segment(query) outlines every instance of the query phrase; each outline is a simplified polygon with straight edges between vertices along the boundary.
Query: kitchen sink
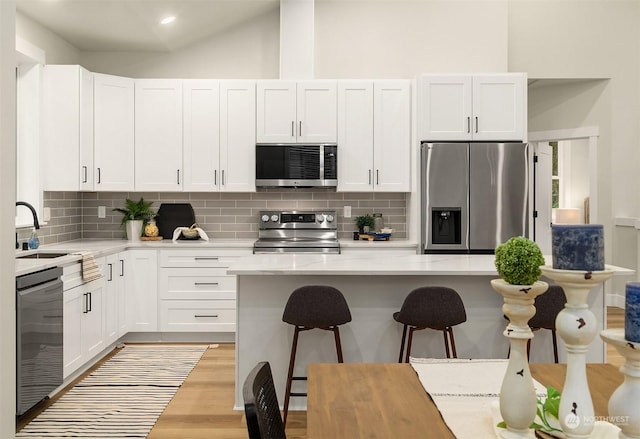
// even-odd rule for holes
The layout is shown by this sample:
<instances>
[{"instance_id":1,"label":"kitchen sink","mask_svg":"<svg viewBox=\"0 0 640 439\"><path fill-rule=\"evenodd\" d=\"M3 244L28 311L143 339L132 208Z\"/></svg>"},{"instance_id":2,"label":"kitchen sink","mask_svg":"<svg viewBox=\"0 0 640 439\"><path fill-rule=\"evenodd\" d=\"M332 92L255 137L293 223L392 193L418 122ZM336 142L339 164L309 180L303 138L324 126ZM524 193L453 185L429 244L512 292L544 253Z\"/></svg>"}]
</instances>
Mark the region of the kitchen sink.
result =
<instances>
[{"instance_id":1,"label":"kitchen sink","mask_svg":"<svg viewBox=\"0 0 640 439\"><path fill-rule=\"evenodd\" d=\"M52 259L60 257L67 256L68 254L69 253L65 253L43 252L37 252L39 253L34 253L27 255L21 256L17 256L17 259Z\"/></svg>"}]
</instances>

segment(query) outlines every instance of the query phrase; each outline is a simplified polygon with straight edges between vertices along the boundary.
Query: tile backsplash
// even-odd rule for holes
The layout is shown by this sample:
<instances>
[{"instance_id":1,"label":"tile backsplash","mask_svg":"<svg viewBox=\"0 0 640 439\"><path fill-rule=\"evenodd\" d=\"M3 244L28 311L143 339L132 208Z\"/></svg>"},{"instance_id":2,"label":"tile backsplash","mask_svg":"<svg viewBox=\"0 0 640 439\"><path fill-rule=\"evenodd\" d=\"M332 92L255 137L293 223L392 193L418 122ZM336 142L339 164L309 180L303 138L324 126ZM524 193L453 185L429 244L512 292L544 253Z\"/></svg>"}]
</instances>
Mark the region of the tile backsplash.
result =
<instances>
[{"instance_id":1,"label":"tile backsplash","mask_svg":"<svg viewBox=\"0 0 640 439\"><path fill-rule=\"evenodd\" d=\"M255 193L185 192L169 193L143 192L44 192L44 207L51 208L51 218L41 229L39 234L42 245L77 239L122 239L125 233L120 226L122 215L111 209L123 206L126 198L138 201L140 197L153 202L152 209L157 210L161 203L192 203L196 216L196 221L212 239L256 239L258 235L258 211L263 210L314 210L331 209L337 211L338 229L339 238L350 238L355 228L354 217L368 213L382 213L385 225L394 229L394 238L406 238L406 221L407 202L405 193L368 193L336 192L332 189L260 189ZM20 242L27 240L30 234L30 228L19 229ZM351 206L352 218L344 218L343 206ZM98 218L98 206L105 206L106 218Z\"/></svg>"}]
</instances>

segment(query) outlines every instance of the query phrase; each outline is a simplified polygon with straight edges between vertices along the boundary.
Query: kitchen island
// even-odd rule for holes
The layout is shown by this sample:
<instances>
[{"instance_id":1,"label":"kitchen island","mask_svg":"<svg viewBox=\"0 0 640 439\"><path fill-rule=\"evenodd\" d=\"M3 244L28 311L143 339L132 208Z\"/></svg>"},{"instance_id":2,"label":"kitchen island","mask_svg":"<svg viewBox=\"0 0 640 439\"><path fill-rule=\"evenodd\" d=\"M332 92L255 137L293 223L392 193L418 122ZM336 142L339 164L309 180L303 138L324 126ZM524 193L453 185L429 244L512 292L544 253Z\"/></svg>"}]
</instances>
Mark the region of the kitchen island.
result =
<instances>
[{"instance_id":1,"label":"kitchen island","mask_svg":"<svg viewBox=\"0 0 640 439\"><path fill-rule=\"evenodd\" d=\"M340 328L344 362L397 362L403 326L393 320L392 313L399 310L406 295L415 287L431 285L448 286L458 291L466 307L467 321L453 328L459 358L508 358L508 339L502 335L506 325L502 310L503 298L490 287L490 280L497 277L493 255L413 255L372 252L365 254L321 255L286 254L272 255L254 255L240 260L228 273L237 275L236 388L236 409L243 407L242 390L244 379L258 361L270 361L280 402L284 400L284 390L294 327L282 322L282 313L288 297L294 289L303 285L318 284L332 285L342 291L351 310L352 321ZM301 334L298 346L295 376L305 375L306 363L336 361L333 336L325 331L315 330ZM426 330L415 333L411 355L418 357L445 357L444 344L441 332ZM531 362L553 362L550 331L538 331L532 343ZM603 285L599 285L589 294L589 306L597 317L599 329L604 329L606 314ZM591 344L587 357L588 362L600 363L605 361L606 346L598 336ZM290 409L305 409L304 398L293 398ZM635 271L607 265L617 275L631 275ZM564 346L559 339L560 361L564 361Z\"/></svg>"}]
</instances>

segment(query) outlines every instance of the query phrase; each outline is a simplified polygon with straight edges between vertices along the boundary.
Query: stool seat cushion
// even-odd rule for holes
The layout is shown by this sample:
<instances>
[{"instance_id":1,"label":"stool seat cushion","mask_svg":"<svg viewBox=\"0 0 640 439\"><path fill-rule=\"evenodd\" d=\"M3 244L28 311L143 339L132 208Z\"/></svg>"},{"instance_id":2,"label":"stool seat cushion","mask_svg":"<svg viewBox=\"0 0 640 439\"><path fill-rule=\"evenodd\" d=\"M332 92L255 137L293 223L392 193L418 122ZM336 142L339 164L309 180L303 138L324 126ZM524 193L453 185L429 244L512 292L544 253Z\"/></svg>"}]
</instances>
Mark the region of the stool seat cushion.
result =
<instances>
[{"instance_id":1,"label":"stool seat cushion","mask_svg":"<svg viewBox=\"0 0 640 439\"><path fill-rule=\"evenodd\" d=\"M421 328L427 328L440 330L460 324L466 321L466 312L462 300L457 292L451 288L438 286L427 286L418 288L411 291L404 301L400 311L393 314L393 319L400 323Z\"/></svg>"},{"instance_id":2,"label":"stool seat cushion","mask_svg":"<svg viewBox=\"0 0 640 439\"><path fill-rule=\"evenodd\" d=\"M322 285L308 285L296 289L291 294L285 306L282 319L285 322L293 325L311 328L324 328L341 325L350 322L352 319L348 305L342 293L334 287Z\"/></svg>"}]
</instances>

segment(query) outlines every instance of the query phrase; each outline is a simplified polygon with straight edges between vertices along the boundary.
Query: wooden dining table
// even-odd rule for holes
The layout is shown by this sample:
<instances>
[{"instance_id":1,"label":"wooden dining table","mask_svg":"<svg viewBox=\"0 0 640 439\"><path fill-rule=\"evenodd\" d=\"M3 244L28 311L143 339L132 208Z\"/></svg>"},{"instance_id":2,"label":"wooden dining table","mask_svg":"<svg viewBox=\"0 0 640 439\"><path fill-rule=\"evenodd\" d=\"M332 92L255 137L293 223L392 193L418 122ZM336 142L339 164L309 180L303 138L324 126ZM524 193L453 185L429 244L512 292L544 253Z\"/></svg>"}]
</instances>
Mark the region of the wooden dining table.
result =
<instances>
[{"instance_id":1,"label":"wooden dining table","mask_svg":"<svg viewBox=\"0 0 640 439\"><path fill-rule=\"evenodd\" d=\"M432 438L445 439L456 438L444 421L439 410L421 383L411 364L385 363L313 363L308 365L307 439L402 438ZM606 417L608 400L613 391L623 382L623 375L611 364L587 364L587 375L596 417ZM566 364L530 364L532 377L544 385L562 390L566 371Z\"/></svg>"}]
</instances>

